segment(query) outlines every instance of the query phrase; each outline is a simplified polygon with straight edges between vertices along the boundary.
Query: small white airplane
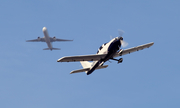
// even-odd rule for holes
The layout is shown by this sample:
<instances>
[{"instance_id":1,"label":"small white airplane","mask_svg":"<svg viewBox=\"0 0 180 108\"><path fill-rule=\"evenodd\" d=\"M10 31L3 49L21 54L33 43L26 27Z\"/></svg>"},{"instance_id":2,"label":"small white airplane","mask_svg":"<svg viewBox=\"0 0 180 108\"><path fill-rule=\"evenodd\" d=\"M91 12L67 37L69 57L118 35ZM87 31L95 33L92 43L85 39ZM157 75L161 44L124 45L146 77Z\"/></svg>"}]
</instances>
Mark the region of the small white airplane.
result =
<instances>
[{"instance_id":1,"label":"small white airplane","mask_svg":"<svg viewBox=\"0 0 180 108\"><path fill-rule=\"evenodd\" d=\"M98 50L97 54L91 55L73 56L63 57L57 60L57 62L73 62L80 61L81 65L82 65L83 69L75 70L70 73L71 74L73 73L86 72L87 75L91 74L95 69L100 69L105 68L109 65L103 65L106 61L110 60L114 60L119 62L117 63L122 63L123 59L124 58L116 59L114 58L120 56L127 54L129 54L136 51L143 50L143 49L151 47L154 43L154 42L149 43L135 47L134 47L127 49L124 50L119 48L122 46L124 45L122 44L126 44L123 40L123 38L121 37L116 37L109 42L102 45ZM89 61L94 61L92 62L87 62Z\"/></svg>"},{"instance_id":2,"label":"small white airplane","mask_svg":"<svg viewBox=\"0 0 180 108\"><path fill-rule=\"evenodd\" d=\"M55 50L61 50L58 48L53 48L51 42L60 41L74 41L72 40L58 39L55 37L49 37L49 35L46 27L43 27L42 32L43 30L44 36L43 38L38 37L37 39L32 40L28 40L25 42L46 42L48 47L49 48L42 49L45 50L52 50L50 51Z\"/></svg>"}]
</instances>

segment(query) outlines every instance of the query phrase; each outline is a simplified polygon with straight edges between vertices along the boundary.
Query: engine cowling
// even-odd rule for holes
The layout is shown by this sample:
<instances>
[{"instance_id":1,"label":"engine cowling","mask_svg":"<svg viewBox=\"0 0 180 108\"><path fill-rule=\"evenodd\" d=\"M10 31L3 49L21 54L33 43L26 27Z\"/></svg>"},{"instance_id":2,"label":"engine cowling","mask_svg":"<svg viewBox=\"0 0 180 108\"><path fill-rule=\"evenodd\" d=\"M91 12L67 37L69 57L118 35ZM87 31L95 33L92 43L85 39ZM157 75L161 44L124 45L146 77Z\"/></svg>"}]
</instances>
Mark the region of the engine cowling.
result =
<instances>
[{"instance_id":1,"label":"engine cowling","mask_svg":"<svg viewBox=\"0 0 180 108\"><path fill-rule=\"evenodd\" d=\"M39 40L40 40L40 37L36 38Z\"/></svg>"},{"instance_id":2,"label":"engine cowling","mask_svg":"<svg viewBox=\"0 0 180 108\"><path fill-rule=\"evenodd\" d=\"M54 35L53 39L56 40L56 37Z\"/></svg>"}]
</instances>

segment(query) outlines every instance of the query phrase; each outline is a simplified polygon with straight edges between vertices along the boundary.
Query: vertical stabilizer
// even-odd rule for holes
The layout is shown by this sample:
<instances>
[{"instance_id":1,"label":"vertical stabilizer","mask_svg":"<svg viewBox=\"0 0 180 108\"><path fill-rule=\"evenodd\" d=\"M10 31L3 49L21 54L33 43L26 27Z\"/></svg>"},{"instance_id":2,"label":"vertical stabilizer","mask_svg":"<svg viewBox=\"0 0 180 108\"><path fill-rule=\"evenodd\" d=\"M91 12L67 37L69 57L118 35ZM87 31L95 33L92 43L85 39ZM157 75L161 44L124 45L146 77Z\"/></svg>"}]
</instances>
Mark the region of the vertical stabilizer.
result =
<instances>
[{"instance_id":1,"label":"vertical stabilizer","mask_svg":"<svg viewBox=\"0 0 180 108\"><path fill-rule=\"evenodd\" d=\"M92 64L91 62L85 61L80 61L81 64L83 68L90 68Z\"/></svg>"}]
</instances>

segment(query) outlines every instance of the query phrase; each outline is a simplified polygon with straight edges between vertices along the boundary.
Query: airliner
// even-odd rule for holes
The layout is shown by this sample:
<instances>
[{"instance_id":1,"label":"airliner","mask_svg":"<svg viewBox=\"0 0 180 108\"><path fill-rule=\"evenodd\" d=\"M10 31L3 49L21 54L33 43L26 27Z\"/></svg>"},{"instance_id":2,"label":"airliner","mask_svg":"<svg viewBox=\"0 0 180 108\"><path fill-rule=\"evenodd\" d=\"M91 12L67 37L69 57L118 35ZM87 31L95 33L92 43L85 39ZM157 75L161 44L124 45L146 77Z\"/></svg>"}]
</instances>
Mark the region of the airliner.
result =
<instances>
[{"instance_id":1,"label":"airliner","mask_svg":"<svg viewBox=\"0 0 180 108\"><path fill-rule=\"evenodd\" d=\"M58 48L53 48L51 42L60 41L74 41L72 40L58 39L55 37L50 37L49 35L46 27L43 27L42 32L43 30L44 36L45 37L40 38L39 36L37 39L29 40L25 41L28 42L46 42L48 47L49 48L42 49L45 50L52 50L50 51L55 50L61 50Z\"/></svg>"}]
</instances>

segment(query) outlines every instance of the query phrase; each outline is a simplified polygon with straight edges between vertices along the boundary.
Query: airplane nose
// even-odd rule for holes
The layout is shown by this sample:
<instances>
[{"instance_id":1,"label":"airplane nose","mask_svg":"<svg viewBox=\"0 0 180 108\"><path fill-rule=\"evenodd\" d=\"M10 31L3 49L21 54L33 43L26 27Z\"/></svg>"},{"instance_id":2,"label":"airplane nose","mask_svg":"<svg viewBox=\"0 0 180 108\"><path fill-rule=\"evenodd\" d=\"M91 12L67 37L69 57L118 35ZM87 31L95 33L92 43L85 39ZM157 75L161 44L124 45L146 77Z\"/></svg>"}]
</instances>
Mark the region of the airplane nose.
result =
<instances>
[{"instance_id":1,"label":"airplane nose","mask_svg":"<svg viewBox=\"0 0 180 108\"><path fill-rule=\"evenodd\" d=\"M46 31L48 29L45 27L43 27L42 31Z\"/></svg>"}]
</instances>

